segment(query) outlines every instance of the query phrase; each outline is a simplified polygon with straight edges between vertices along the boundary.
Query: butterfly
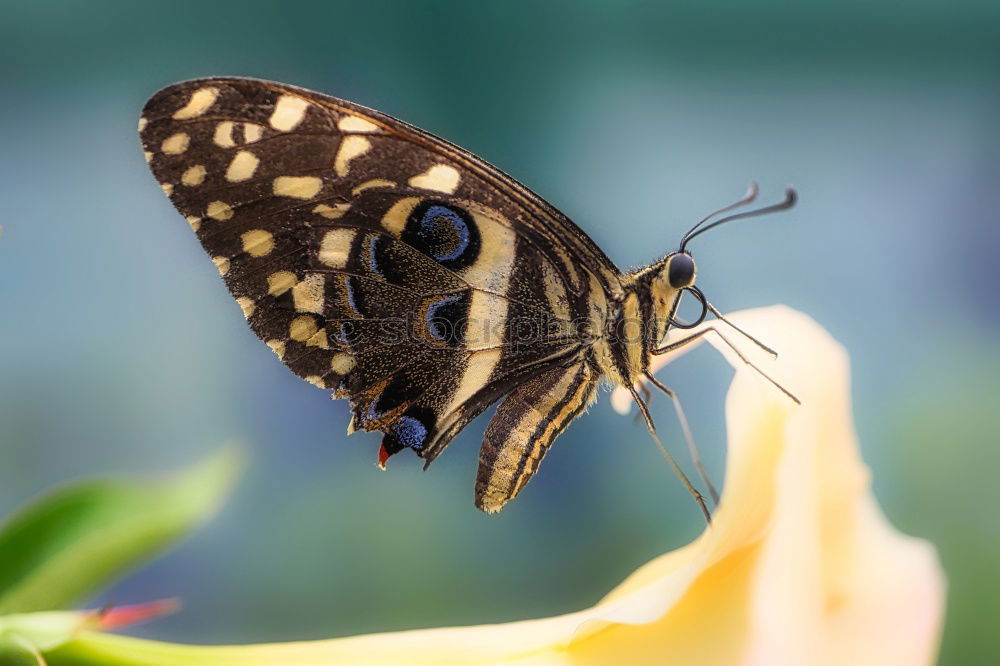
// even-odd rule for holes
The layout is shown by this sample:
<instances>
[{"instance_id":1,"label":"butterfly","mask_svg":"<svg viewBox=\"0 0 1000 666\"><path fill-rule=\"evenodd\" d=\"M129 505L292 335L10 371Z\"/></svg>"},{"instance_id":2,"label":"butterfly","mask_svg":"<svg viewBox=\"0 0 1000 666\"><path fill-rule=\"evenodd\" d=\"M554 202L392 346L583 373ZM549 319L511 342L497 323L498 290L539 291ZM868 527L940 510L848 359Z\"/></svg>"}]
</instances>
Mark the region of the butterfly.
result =
<instances>
[{"instance_id":1,"label":"butterfly","mask_svg":"<svg viewBox=\"0 0 1000 666\"><path fill-rule=\"evenodd\" d=\"M475 487L475 506L496 513L526 486L557 436L592 403L602 381L629 388L654 436L652 420L634 385L649 374L649 359L693 340L712 327L669 345L662 343L669 329L699 324L709 310L722 317L695 285L696 267L685 243L724 221L791 207L795 197L790 189L783 203L704 224L712 217L754 200L756 190L705 218L685 235L680 247L647 267L623 273L581 229L538 195L472 153L395 118L354 103L293 86L260 80L228 77L179 82L156 93L145 105L138 125L145 157L158 183L195 232L257 336L299 377L350 402L353 415L348 430L382 431L378 466L403 449L411 449L429 465L467 424L494 403L501 401L485 432ZM692 294L703 307L696 323L683 322L674 315L682 292Z\"/></svg>"}]
</instances>

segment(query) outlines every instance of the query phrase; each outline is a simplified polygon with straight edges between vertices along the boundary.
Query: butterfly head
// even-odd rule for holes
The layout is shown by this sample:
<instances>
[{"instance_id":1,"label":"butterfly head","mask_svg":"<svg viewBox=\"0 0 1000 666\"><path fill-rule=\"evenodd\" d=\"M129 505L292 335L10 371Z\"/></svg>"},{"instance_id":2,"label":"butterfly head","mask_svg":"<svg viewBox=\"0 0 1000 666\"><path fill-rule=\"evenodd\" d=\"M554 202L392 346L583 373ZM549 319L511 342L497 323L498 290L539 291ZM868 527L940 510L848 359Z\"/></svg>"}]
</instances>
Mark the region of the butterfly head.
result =
<instances>
[{"instance_id":1,"label":"butterfly head","mask_svg":"<svg viewBox=\"0 0 1000 666\"><path fill-rule=\"evenodd\" d=\"M678 290L684 289L693 286L696 278L696 265L690 254L684 251L678 251L667 256L665 262L665 270L667 281L672 288Z\"/></svg>"},{"instance_id":2,"label":"butterfly head","mask_svg":"<svg viewBox=\"0 0 1000 666\"><path fill-rule=\"evenodd\" d=\"M688 251L675 251L637 274L635 282L637 290L646 294L641 298L651 304L650 312L652 331L657 341L666 334L668 328L686 328L699 324L704 318L704 313L693 323L686 322L676 316L676 312L682 292L692 293L701 302L700 292L695 285L697 274L696 262Z\"/></svg>"},{"instance_id":3,"label":"butterfly head","mask_svg":"<svg viewBox=\"0 0 1000 666\"><path fill-rule=\"evenodd\" d=\"M704 319L704 313L692 325L674 316L679 303L681 294L686 291L701 294L695 285L697 269L695 262L690 253L681 250L670 253L653 267L652 279L649 284L653 303L655 303L655 315L663 320L663 323L675 327L685 328L696 325ZM666 327L659 333L666 333Z\"/></svg>"}]
</instances>

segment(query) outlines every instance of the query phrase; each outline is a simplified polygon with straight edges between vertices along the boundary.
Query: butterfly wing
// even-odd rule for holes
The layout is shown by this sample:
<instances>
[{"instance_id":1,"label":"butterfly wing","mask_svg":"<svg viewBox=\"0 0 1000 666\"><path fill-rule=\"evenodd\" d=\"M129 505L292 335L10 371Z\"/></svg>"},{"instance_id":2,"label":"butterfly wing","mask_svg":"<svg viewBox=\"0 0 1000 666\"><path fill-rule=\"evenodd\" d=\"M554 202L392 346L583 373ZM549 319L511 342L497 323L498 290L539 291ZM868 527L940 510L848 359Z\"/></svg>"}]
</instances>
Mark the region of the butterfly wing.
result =
<instances>
[{"instance_id":1,"label":"butterfly wing","mask_svg":"<svg viewBox=\"0 0 1000 666\"><path fill-rule=\"evenodd\" d=\"M475 506L488 513L496 513L511 499L516 496L534 474L555 438L579 415L583 412L594 398L598 382L598 375L588 363L577 363L567 367L556 366L518 386L499 406L486 431L480 454L475 494Z\"/></svg>"},{"instance_id":2,"label":"butterfly wing","mask_svg":"<svg viewBox=\"0 0 1000 666\"><path fill-rule=\"evenodd\" d=\"M580 229L539 197L471 153L393 118L355 104L295 87L251 79L217 78L178 83L155 94L145 106L139 127L146 157L158 182L195 231L257 335L299 376L352 401L353 427L386 432L379 461L408 446L430 462L469 421L514 387L560 365L583 362L587 347L585 328L621 289L618 270Z\"/></svg>"}]
</instances>

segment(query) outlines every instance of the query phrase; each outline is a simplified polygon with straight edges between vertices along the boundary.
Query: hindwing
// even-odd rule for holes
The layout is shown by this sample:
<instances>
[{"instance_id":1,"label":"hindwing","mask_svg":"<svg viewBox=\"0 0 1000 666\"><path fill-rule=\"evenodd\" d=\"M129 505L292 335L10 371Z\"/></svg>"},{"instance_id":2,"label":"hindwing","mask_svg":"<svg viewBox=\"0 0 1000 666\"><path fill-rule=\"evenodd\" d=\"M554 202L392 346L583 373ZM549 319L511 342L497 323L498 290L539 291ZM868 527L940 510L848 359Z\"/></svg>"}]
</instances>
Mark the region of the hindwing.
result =
<instances>
[{"instance_id":1,"label":"hindwing","mask_svg":"<svg viewBox=\"0 0 1000 666\"><path fill-rule=\"evenodd\" d=\"M554 440L593 401L598 382L597 372L585 362L564 366L556 366L522 384L512 391L498 408L486 431L481 451L475 494L475 506L488 513L498 512L506 502L516 496L535 472Z\"/></svg>"},{"instance_id":2,"label":"hindwing","mask_svg":"<svg viewBox=\"0 0 1000 666\"><path fill-rule=\"evenodd\" d=\"M380 460L407 446L430 462L465 424L513 388L560 365L584 361L595 311L621 294L620 272L585 234L544 200L471 153L389 116L352 103L291 86L250 79L214 78L179 83L154 94L143 110L139 128L146 158L158 182L196 233L255 332L299 376L352 402L354 427L385 432Z\"/></svg>"}]
</instances>

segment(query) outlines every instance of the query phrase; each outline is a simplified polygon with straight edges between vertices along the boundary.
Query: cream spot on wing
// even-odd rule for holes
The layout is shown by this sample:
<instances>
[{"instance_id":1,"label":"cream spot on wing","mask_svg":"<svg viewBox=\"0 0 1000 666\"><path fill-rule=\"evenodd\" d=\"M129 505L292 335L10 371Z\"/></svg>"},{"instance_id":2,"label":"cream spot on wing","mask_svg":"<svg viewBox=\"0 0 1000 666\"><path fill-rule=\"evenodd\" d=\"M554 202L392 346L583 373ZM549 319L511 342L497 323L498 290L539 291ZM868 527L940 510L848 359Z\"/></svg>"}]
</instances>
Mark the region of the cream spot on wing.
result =
<instances>
[{"instance_id":1,"label":"cream spot on wing","mask_svg":"<svg viewBox=\"0 0 1000 666\"><path fill-rule=\"evenodd\" d=\"M323 236L318 254L319 261L325 265L335 268L342 268L346 266L356 231L350 228L342 228L329 231Z\"/></svg>"},{"instance_id":2,"label":"cream spot on wing","mask_svg":"<svg viewBox=\"0 0 1000 666\"><path fill-rule=\"evenodd\" d=\"M471 354L462 374L452 399L444 413L449 414L460 405L468 400L488 383L493 371L500 359L501 349L479 350Z\"/></svg>"},{"instance_id":3,"label":"cream spot on wing","mask_svg":"<svg viewBox=\"0 0 1000 666\"><path fill-rule=\"evenodd\" d=\"M314 375L310 375L303 378L309 383L320 388L326 388L325 384L321 376Z\"/></svg>"},{"instance_id":4,"label":"cream spot on wing","mask_svg":"<svg viewBox=\"0 0 1000 666\"><path fill-rule=\"evenodd\" d=\"M172 183L161 183L160 186L167 196L172 195L174 187Z\"/></svg>"},{"instance_id":5,"label":"cream spot on wing","mask_svg":"<svg viewBox=\"0 0 1000 666\"><path fill-rule=\"evenodd\" d=\"M367 189L383 187L393 187L397 184L395 182L383 179L373 179L360 184L352 189L352 194L356 196L361 192Z\"/></svg>"},{"instance_id":6,"label":"cream spot on wing","mask_svg":"<svg viewBox=\"0 0 1000 666\"><path fill-rule=\"evenodd\" d=\"M306 346L313 346L325 349L329 348L328 340L325 329L320 329L305 341Z\"/></svg>"},{"instance_id":7,"label":"cream spot on wing","mask_svg":"<svg viewBox=\"0 0 1000 666\"><path fill-rule=\"evenodd\" d=\"M347 375L355 366L355 360L352 355L345 353L336 353L331 359L331 370L340 375Z\"/></svg>"},{"instance_id":8,"label":"cream spot on wing","mask_svg":"<svg viewBox=\"0 0 1000 666\"><path fill-rule=\"evenodd\" d=\"M311 273L306 275L304 279L292 287L292 296L295 309L300 312L310 312L318 314L323 314L324 289L325 277L322 273Z\"/></svg>"},{"instance_id":9,"label":"cream spot on wing","mask_svg":"<svg viewBox=\"0 0 1000 666\"><path fill-rule=\"evenodd\" d=\"M185 218L193 230L196 232L199 230L201 222L202 221L200 217L192 216L188 216Z\"/></svg>"},{"instance_id":10,"label":"cream spot on wing","mask_svg":"<svg viewBox=\"0 0 1000 666\"><path fill-rule=\"evenodd\" d=\"M268 340L265 344L272 349L273 352L281 359L282 359L285 353L285 341L281 340L274 339Z\"/></svg>"},{"instance_id":11,"label":"cream spot on wing","mask_svg":"<svg viewBox=\"0 0 1000 666\"><path fill-rule=\"evenodd\" d=\"M161 145L162 152L173 155L183 153L188 147L190 139L189 135L183 132L179 132L174 134L163 141Z\"/></svg>"},{"instance_id":12,"label":"cream spot on wing","mask_svg":"<svg viewBox=\"0 0 1000 666\"><path fill-rule=\"evenodd\" d=\"M451 166L442 164L432 165L426 172L409 179L408 184L413 187L444 192L450 194L454 192L458 185L460 180L460 175L457 169Z\"/></svg>"},{"instance_id":13,"label":"cream spot on wing","mask_svg":"<svg viewBox=\"0 0 1000 666\"><path fill-rule=\"evenodd\" d=\"M230 182L240 182L250 179L253 175L260 161L251 151L241 150L236 153L228 167L225 176L226 180Z\"/></svg>"},{"instance_id":14,"label":"cream spot on wing","mask_svg":"<svg viewBox=\"0 0 1000 666\"><path fill-rule=\"evenodd\" d=\"M204 182L206 175L206 168L201 164L192 166L185 170L181 177L181 182L186 186L193 187L201 184Z\"/></svg>"},{"instance_id":15,"label":"cream spot on wing","mask_svg":"<svg viewBox=\"0 0 1000 666\"><path fill-rule=\"evenodd\" d=\"M218 96L218 89L211 87L204 87L195 91L186 105L175 112L172 117L176 120L190 119L204 114L207 110L216 100Z\"/></svg>"},{"instance_id":16,"label":"cream spot on wing","mask_svg":"<svg viewBox=\"0 0 1000 666\"><path fill-rule=\"evenodd\" d=\"M320 204L313 208L312 212L329 219L336 219L342 217L350 208L350 203L337 203L332 206L325 204Z\"/></svg>"},{"instance_id":17,"label":"cream spot on wing","mask_svg":"<svg viewBox=\"0 0 1000 666\"><path fill-rule=\"evenodd\" d=\"M263 128L259 125L251 123L243 123L244 137L244 143L252 143L257 141L263 136Z\"/></svg>"},{"instance_id":18,"label":"cream spot on wing","mask_svg":"<svg viewBox=\"0 0 1000 666\"><path fill-rule=\"evenodd\" d=\"M232 135L234 124L232 121L221 121L216 127L213 137L213 142L217 145L224 148L229 148L235 145Z\"/></svg>"},{"instance_id":19,"label":"cream spot on wing","mask_svg":"<svg viewBox=\"0 0 1000 666\"><path fill-rule=\"evenodd\" d=\"M275 245L274 237L270 232L260 229L256 229L243 233L241 237L243 250L254 257L260 257L268 255L274 249Z\"/></svg>"},{"instance_id":20,"label":"cream spot on wing","mask_svg":"<svg viewBox=\"0 0 1000 666\"><path fill-rule=\"evenodd\" d=\"M269 296L278 296L284 293L293 287L297 281L297 277L292 273L288 271L279 271L270 275L267 279Z\"/></svg>"},{"instance_id":21,"label":"cream spot on wing","mask_svg":"<svg viewBox=\"0 0 1000 666\"><path fill-rule=\"evenodd\" d=\"M353 159L364 154L370 149L371 145L368 139L362 136L351 135L344 138L341 142L334 160L334 169L337 175L343 177L348 173L350 167L349 162Z\"/></svg>"},{"instance_id":22,"label":"cream spot on wing","mask_svg":"<svg viewBox=\"0 0 1000 666\"><path fill-rule=\"evenodd\" d=\"M144 130L148 123L148 120L144 117L140 117L140 118L138 122L138 131L141 132Z\"/></svg>"},{"instance_id":23,"label":"cream spot on wing","mask_svg":"<svg viewBox=\"0 0 1000 666\"><path fill-rule=\"evenodd\" d=\"M350 115L345 115L338 123L338 129L344 132L375 132L380 129L377 125L362 117Z\"/></svg>"},{"instance_id":24,"label":"cream spot on wing","mask_svg":"<svg viewBox=\"0 0 1000 666\"><path fill-rule=\"evenodd\" d=\"M382 226L388 231L397 237L400 236L406 224L408 217L414 208L421 200L417 197L407 197L399 200L386 212L381 221Z\"/></svg>"},{"instance_id":25,"label":"cream spot on wing","mask_svg":"<svg viewBox=\"0 0 1000 666\"><path fill-rule=\"evenodd\" d=\"M507 300L492 294L477 290L472 293L469 305L464 338L466 346L469 350L483 349L500 346L504 341L504 325L506 318L509 304Z\"/></svg>"},{"instance_id":26,"label":"cream spot on wing","mask_svg":"<svg viewBox=\"0 0 1000 666\"><path fill-rule=\"evenodd\" d=\"M230 219L233 215L233 211L229 204L221 201L212 201L207 205L206 214L210 218L222 221Z\"/></svg>"},{"instance_id":27,"label":"cream spot on wing","mask_svg":"<svg viewBox=\"0 0 1000 666\"><path fill-rule=\"evenodd\" d=\"M215 264L221 276L225 276L228 272L230 267L230 262L228 258L221 256L217 256L212 258L213 263Z\"/></svg>"},{"instance_id":28,"label":"cream spot on wing","mask_svg":"<svg viewBox=\"0 0 1000 666\"><path fill-rule=\"evenodd\" d=\"M252 316L255 306L253 300L247 297L241 297L236 300L243 312L244 316L248 319Z\"/></svg>"},{"instance_id":29,"label":"cream spot on wing","mask_svg":"<svg viewBox=\"0 0 1000 666\"><path fill-rule=\"evenodd\" d=\"M273 184L273 191L275 195L301 199L309 199L314 197L319 193L323 186L323 182L321 178L313 176L304 176L298 177L282 176L274 179Z\"/></svg>"},{"instance_id":30,"label":"cream spot on wing","mask_svg":"<svg viewBox=\"0 0 1000 666\"><path fill-rule=\"evenodd\" d=\"M506 294L515 259L514 250L516 243L514 230L501 220L505 219L497 212L484 206L470 206L469 210L472 214L480 232L481 244L479 256L472 265L460 271L460 277L469 283L495 294Z\"/></svg>"},{"instance_id":31,"label":"cream spot on wing","mask_svg":"<svg viewBox=\"0 0 1000 666\"><path fill-rule=\"evenodd\" d=\"M313 316L309 315L304 315L294 318L290 324L289 330L289 334L292 339L302 342L309 340L317 331L317 325Z\"/></svg>"},{"instance_id":32,"label":"cream spot on wing","mask_svg":"<svg viewBox=\"0 0 1000 666\"><path fill-rule=\"evenodd\" d=\"M296 127L304 119L306 110L310 103L299 97L288 95L282 95L278 99L273 112L269 120L270 125L275 129L281 131L288 131Z\"/></svg>"},{"instance_id":33,"label":"cream spot on wing","mask_svg":"<svg viewBox=\"0 0 1000 666\"><path fill-rule=\"evenodd\" d=\"M147 164L151 162L153 157L153 153L149 151L143 151L144 157L145 160Z\"/></svg>"}]
</instances>

